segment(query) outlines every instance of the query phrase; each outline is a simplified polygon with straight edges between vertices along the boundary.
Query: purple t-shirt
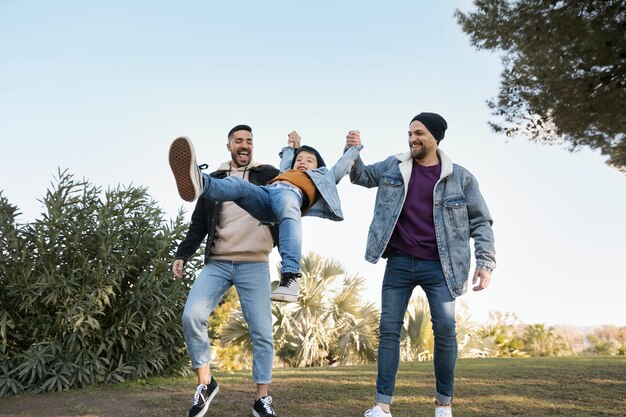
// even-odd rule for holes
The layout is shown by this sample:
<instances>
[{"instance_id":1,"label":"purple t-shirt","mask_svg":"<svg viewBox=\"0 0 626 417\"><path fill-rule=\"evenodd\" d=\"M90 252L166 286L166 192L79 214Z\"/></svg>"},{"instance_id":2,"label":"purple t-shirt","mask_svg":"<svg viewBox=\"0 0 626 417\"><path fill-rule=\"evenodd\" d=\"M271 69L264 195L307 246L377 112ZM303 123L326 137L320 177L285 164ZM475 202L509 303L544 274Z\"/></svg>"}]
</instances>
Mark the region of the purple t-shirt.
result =
<instances>
[{"instance_id":1,"label":"purple t-shirt","mask_svg":"<svg viewBox=\"0 0 626 417\"><path fill-rule=\"evenodd\" d=\"M405 202L396 225L389 242L389 246L408 254L427 260L439 260L435 231L433 213L433 195L434 187L441 174L441 164L425 167L413 161L413 165Z\"/></svg>"}]
</instances>

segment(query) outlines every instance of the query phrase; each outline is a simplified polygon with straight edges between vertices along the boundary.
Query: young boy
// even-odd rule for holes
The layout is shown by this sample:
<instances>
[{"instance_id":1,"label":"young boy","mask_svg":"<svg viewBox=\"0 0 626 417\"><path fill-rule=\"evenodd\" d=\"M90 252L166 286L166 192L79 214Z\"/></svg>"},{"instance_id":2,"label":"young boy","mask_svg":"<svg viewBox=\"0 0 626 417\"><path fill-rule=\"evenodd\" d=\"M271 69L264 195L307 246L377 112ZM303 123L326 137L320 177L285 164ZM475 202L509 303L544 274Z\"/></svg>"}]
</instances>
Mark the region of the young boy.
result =
<instances>
[{"instance_id":1,"label":"young boy","mask_svg":"<svg viewBox=\"0 0 626 417\"><path fill-rule=\"evenodd\" d=\"M279 223L279 252L282 259L280 284L272 293L271 300L289 302L297 302L299 286L296 280L299 276L302 241L301 215L315 216L336 221L343 220L336 184L349 173L362 145L348 147L342 156L332 168L328 169L319 153L311 146L300 146L300 136L294 131L288 135L288 146L281 150L280 174L264 186L257 186L245 181L238 177L214 178L200 172L197 165L193 145L187 137L179 137L172 142L169 152L169 162L174 175L180 196L187 201L194 201L201 196L215 201L233 201L262 223ZM350 145L351 141L360 138L357 130L348 133L346 144Z\"/></svg>"}]
</instances>

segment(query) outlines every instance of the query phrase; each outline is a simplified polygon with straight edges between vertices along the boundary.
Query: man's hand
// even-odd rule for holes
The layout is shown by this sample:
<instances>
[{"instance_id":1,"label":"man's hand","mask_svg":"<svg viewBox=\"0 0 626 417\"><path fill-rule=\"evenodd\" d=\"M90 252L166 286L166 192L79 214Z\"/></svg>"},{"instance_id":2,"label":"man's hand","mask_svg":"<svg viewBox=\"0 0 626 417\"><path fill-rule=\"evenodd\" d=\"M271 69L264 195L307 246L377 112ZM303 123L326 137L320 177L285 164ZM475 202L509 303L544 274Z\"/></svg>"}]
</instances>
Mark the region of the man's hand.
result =
<instances>
[{"instance_id":1,"label":"man's hand","mask_svg":"<svg viewBox=\"0 0 626 417\"><path fill-rule=\"evenodd\" d=\"M350 131L349 131L346 137L346 148L348 148L361 145L360 131L356 130L352 130Z\"/></svg>"},{"instance_id":2,"label":"man's hand","mask_svg":"<svg viewBox=\"0 0 626 417\"><path fill-rule=\"evenodd\" d=\"M184 276L184 269L183 271L184 265L184 261L181 259L175 259L172 265L172 272L176 277L181 278Z\"/></svg>"},{"instance_id":3,"label":"man's hand","mask_svg":"<svg viewBox=\"0 0 626 417\"><path fill-rule=\"evenodd\" d=\"M300 148L301 144L301 138L297 132L293 131L288 134L288 146L292 148L296 149Z\"/></svg>"},{"instance_id":4,"label":"man's hand","mask_svg":"<svg viewBox=\"0 0 626 417\"><path fill-rule=\"evenodd\" d=\"M484 269L476 269L472 280L472 284L476 284L477 280L480 279L479 283L473 287L473 291L479 291L484 289L488 287L490 283L491 279L491 273Z\"/></svg>"}]
</instances>

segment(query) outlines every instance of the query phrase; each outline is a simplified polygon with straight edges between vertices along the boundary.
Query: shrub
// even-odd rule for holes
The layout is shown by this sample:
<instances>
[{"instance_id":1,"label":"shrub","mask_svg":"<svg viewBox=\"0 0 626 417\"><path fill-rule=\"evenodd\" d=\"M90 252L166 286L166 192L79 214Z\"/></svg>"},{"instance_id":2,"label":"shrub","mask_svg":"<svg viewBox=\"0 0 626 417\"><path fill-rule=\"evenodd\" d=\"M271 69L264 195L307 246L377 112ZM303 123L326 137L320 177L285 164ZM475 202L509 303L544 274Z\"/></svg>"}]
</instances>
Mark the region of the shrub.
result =
<instances>
[{"instance_id":1,"label":"shrub","mask_svg":"<svg viewBox=\"0 0 626 417\"><path fill-rule=\"evenodd\" d=\"M105 192L85 181L78 181L66 171L59 171L57 180L42 201L45 207L40 219L24 224L15 222L19 211L0 194L0 395L25 391L57 391L102 382L111 382L183 369L187 362L180 318L189 284L189 279L174 279L169 271L177 241L184 229L181 212L173 221L164 221L164 213L149 196L145 187L118 187Z\"/></svg>"}]
</instances>

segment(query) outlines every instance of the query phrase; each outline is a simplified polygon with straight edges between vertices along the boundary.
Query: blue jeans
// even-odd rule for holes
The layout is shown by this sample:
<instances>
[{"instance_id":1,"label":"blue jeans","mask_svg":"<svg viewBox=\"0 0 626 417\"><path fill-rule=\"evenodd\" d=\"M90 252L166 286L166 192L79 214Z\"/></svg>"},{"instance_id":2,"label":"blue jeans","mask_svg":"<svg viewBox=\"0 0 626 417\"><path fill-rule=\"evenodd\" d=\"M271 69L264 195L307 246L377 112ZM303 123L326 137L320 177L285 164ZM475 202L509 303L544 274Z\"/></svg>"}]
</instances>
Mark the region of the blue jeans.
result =
<instances>
[{"instance_id":1,"label":"blue jeans","mask_svg":"<svg viewBox=\"0 0 626 417\"><path fill-rule=\"evenodd\" d=\"M430 308L434 337L434 366L436 381L435 397L440 402L446 404L452 400L454 384L454 371L457 354L456 323L455 318L455 302L447 286L440 262L420 259L400 252L397 252L388 258L382 286L380 332L378 355L378 371L376 401L391 404L399 362L401 330L405 313L414 288L419 285L425 291Z\"/></svg>"},{"instance_id":2,"label":"blue jeans","mask_svg":"<svg viewBox=\"0 0 626 417\"><path fill-rule=\"evenodd\" d=\"M252 345L253 366L251 379L258 384L270 384L272 377L273 355L272 312L271 314L269 264L265 262L239 262L211 260L203 268L195 280L188 295L183 314L183 325L185 340L193 368L200 368L211 363L210 343L207 330L208 318L229 288L234 285L238 293L243 314L247 323Z\"/></svg>"},{"instance_id":3,"label":"blue jeans","mask_svg":"<svg viewBox=\"0 0 626 417\"><path fill-rule=\"evenodd\" d=\"M302 203L302 193L297 187L282 183L278 183L266 186L258 186L250 183L239 177L227 177L223 179L215 179L203 173L204 183L204 192L201 196L216 201L232 201L245 210L252 216L263 223L279 223L279 251L282 260L281 273L298 273L300 269L300 264L302 241L301 207Z\"/></svg>"}]
</instances>

